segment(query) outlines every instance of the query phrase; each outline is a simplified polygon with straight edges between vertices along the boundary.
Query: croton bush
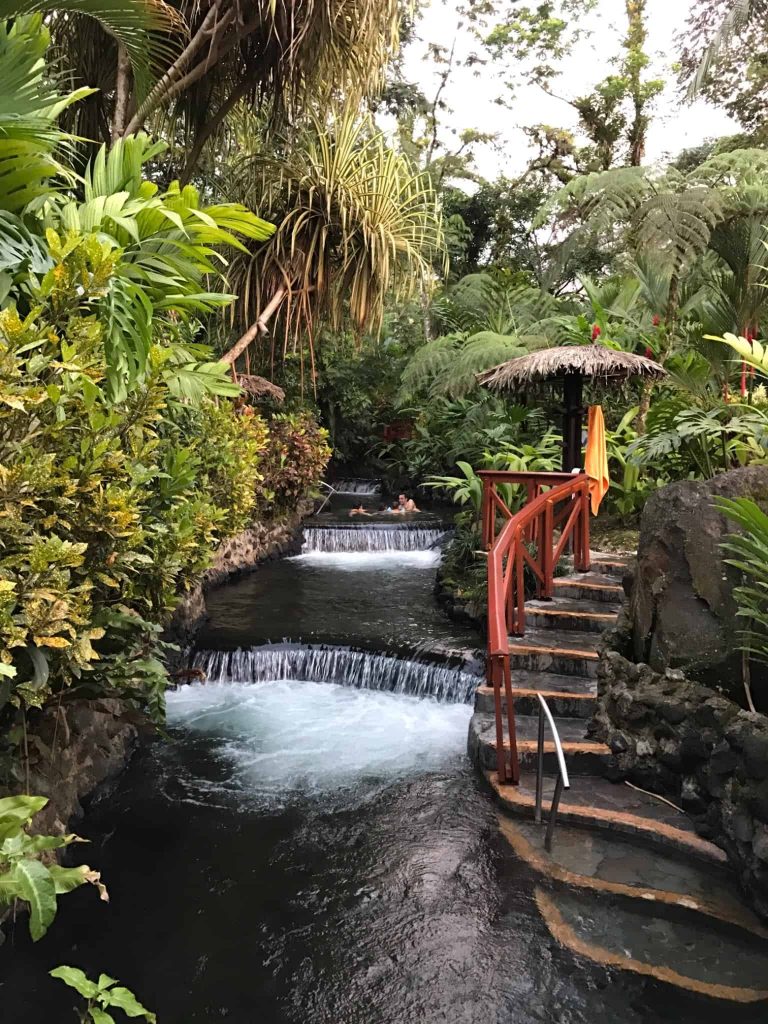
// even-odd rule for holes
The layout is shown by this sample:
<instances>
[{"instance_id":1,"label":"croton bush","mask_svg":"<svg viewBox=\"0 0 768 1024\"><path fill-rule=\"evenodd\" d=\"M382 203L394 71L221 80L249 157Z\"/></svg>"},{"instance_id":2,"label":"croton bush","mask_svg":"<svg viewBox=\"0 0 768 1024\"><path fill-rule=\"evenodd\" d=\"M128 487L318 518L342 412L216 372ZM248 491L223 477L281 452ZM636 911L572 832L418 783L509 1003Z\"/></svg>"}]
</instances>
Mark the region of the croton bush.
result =
<instances>
[{"instance_id":1,"label":"croton bush","mask_svg":"<svg viewBox=\"0 0 768 1024\"><path fill-rule=\"evenodd\" d=\"M0 312L0 709L40 707L61 691L89 696L106 693L133 697L161 717L167 676L162 660L161 627L183 591L195 584L219 542L244 528L255 517L284 509L309 490L322 473L329 454L324 435L308 416L277 416L271 425L261 415L238 416L224 386L193 398L179 390L179 343L175 327L167 337L158 325L142 382L117 402L107 387L103 321L93 310L108 285L115 263L93 237L80 237L59 249L53 267L36 286L25 316L14 303Z\"/></svg>"}]
</instances>

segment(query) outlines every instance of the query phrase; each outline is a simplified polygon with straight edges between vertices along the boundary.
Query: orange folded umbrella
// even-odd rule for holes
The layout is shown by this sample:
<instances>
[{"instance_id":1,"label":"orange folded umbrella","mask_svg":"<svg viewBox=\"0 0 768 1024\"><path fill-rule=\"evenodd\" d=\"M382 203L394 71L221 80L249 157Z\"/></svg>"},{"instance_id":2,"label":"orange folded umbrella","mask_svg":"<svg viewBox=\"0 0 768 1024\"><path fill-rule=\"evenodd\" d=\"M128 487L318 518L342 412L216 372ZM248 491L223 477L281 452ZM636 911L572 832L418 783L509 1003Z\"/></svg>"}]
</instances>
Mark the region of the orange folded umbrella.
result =
<instances>
[{"instance_id":1,"label":"orange folded umbrella","mask_svg":"<svg viewBox=\"0 0 768 1024\"><path fill-rule=\"evenodd\" d=\"M587 440L585 459L585 471L590 478L589 488L593 515L597 515L600 504L609 488L610 484L603 412L600 405L589 407L588 413Z\"/></svg>"}]
</instances>

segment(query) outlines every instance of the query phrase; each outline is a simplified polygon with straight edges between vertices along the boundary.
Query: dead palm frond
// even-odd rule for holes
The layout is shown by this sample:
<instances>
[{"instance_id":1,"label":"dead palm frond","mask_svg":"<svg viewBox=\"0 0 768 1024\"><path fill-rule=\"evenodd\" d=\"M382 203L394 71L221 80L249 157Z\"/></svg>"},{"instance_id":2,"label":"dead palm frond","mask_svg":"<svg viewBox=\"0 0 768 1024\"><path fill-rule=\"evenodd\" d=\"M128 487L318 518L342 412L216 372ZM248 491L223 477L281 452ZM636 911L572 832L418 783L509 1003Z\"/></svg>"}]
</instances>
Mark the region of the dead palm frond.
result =
<instances>
[{"instance_id":1,"label":"dead palm frond","mask_svg":"<svg viewBox=\"0 0 768 1024\"><path fill-rule=\"evenodd\" d=\"M252 108L267 106L274 124L311 102L326 104L341 93L357 100L380 83L383 67L397 45L400 16L399 0L173 0L173 5L189 29L169 36L174 49L173 58L165 62L148 93L131 97L130 110L121 134L131 134L169 110L191 150L181 180L188 181L207 143L221 134L226 120L242 101ZM98 82L103 95L101 121L110 122L114 119L117 67L116 54L108 35L94 28L92 21L59 21L66 57L75 61L73 72L76 82ZM89 0L94 3L119 0Z\"/></svg>"},{"instance_id":2,"label":"dead palm frond","mask_svg":"<svg viewBox=\"0 0 768 1024\"><path fill-rule=\"evenodd\" d=\"M386 298L402 301L431 284L434 262L443 259L444 245L439 206L428 177L414 168L406 157L393 151L368 118L360 119L349 106L328 122L314 118L292 139L278 140L286 154L282 159L261 154L245 157L234 167L225 190L247 205L255 202L278 227L271 241L246 256L235 257L229 283L238 295L237 317L249 330L226 356L232 362L257 336L269 317L279 309L287 348L311 339L321 323L339 331L348 321L357 332L376 330L381 326Z\"/></svg>"}]
</instances>

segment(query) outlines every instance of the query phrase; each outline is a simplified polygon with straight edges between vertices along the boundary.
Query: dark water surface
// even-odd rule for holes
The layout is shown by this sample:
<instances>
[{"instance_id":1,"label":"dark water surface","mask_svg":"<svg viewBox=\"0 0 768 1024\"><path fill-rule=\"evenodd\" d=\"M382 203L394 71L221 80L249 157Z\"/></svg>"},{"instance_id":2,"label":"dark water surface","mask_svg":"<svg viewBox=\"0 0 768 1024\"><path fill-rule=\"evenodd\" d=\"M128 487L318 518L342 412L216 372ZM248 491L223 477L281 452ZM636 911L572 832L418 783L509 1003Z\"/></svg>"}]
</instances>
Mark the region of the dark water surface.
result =
<instances>
[{"instance_id":1,"label":"dark water surface","mask_svg":"<svg viewBox=\"0 0 768 1024\"><path fill-rule=\"evenodd\" d=\"M69 991L45 973L64 963L121 979L166 1024L615 1024L654 1024L663 1020L694 1024L765 1024L766 1010L713 1002L637 976L604 968L571 954L552 939L532 898L537 879L500 838L495 807L465 758L469 706L370 689L292 679L246 683L232 681L184 686L169 696L169 738L143 746L121 777L97 794L78 830L93 842L75 852L102 873L112 896L108 906L84 889L61 899L58 917L43 941L33 946L21 920L0 953L0 1024L55 1024L74 1019ZM269 639L311 639L384 649L434 644L476 646L477 638L443 620L431 597L437 554L408 551L399 555L312 556L279 562L210 595L211 621L198 642L205 648L249 647Z\"/></svg>"},{"instance_id":2,"label":"dark water surface","mask_svg":"<svg viewBox=\"0 0 768 1024\"><path fill-rule=\"evenodd\" d=\"M500 842L493 805L461 753L469 708L325 684L277 683L254 686L191 686L171 698L172 741L156 742L136 756L125 774L95 800L81 830L94 841L86 856L112 886L109 906L82 890L62 900L59 916L44 941L33 947L22 924L0 954L2 1020L38 1024L68 1019L69 993L43 973L61 962L118 977L158 1013L161 1024L300 1024L497 1024L685 1021L706 1024L720 1020L723 1007L649 981L582 962L552 940L532 901L534 879ZM730 1021L757 1023L765 1011L728 1006Z\"/></svg>"},{"instance_id":3,"label":"dark water surface","mask_svg":"<svg viewBox=\"0 0 768 1024\"><path fill-rule=\"evenodd\" d=\"M268 564L259 571L211 592L206 599L211 618L198 637L199 648L210 649L248 647L270 641L292 640L367 647L381 650L416 649L423 645L437 645L451 649L480 646L479 634L450 622L435 603L433 589L440 551L371 553L310 553Z\"/></svg>"}]
</instances>

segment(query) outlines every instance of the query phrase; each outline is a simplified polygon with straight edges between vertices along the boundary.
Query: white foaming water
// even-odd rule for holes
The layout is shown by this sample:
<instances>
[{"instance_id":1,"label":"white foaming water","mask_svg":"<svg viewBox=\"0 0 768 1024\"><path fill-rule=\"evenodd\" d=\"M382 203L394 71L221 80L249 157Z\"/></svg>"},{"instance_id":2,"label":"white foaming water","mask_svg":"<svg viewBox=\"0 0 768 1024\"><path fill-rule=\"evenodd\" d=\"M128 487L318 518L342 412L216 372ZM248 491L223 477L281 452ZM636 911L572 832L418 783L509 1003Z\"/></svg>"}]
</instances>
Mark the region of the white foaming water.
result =
<instances>
[{"instance_id":1,"label":"white foaming water","mask_svg":"<svg viewBox=\"0 0 768 1024\"><path fill-rule=\"evenodd\" d=\"M445 535L446 529L420 526L415 524L383 525L367 525L315 527L304 526L302 553L315 552L334 553L404 552L426 551L435 547Z\"/></svg>"},{"instance_id":2,"label":"white foaming water","mask_svg":"<svg viewBox=\"0 0 768 1024\"><path fill-rule=\"evenodd\" d=\"M295 556L291 560L307 565L341 569L347 571L369 571L373 569L387 567L399 567L428 568L438 566L442 556L440 549L406 551L401 550L379 551L342 552L311 551Z\"/></svg>"},{"instance_id":3,"label":"white foaming water","mask_svg":"<svg viewBox=\"0 0 768 1024\"><path fill-rule=\"evenodd\" d=\"M464 752L471 708L463 704L449 704L384 692L354 689L333 684L292 681L277 681L252 685L228 683L183 686L167 695L168 724L216 739L222 759L231 765L231 777L221 788L257 796L284 799L293 794L302 796L348 788L364 780L387 780L436 769L454 760Z\"/></svg>"}]
</instances>

